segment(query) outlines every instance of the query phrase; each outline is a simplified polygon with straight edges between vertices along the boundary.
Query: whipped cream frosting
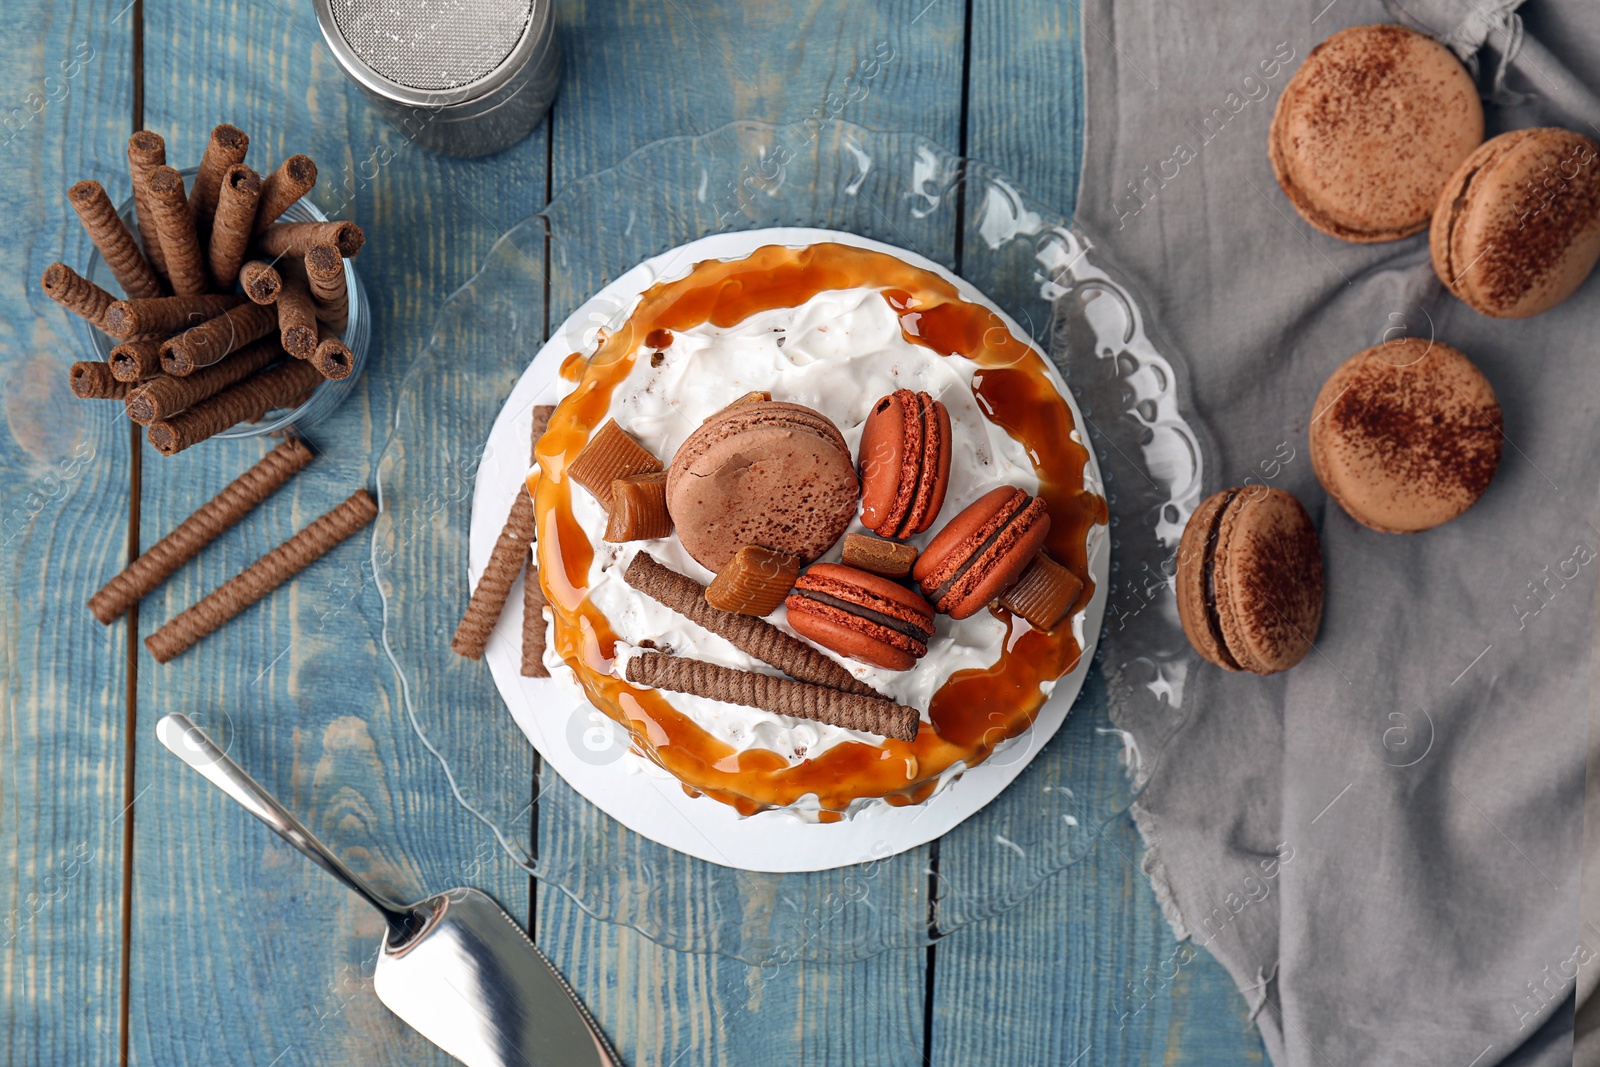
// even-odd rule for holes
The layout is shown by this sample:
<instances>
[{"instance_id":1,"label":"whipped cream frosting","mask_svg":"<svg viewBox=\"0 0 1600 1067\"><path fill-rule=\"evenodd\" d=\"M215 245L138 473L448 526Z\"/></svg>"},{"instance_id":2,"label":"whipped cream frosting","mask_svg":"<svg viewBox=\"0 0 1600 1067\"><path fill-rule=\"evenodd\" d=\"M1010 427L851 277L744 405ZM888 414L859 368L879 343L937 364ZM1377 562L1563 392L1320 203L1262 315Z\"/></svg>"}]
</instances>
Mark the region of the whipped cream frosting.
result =
<instances>
[{"instance_id":1,"label":"whipped cream frosting","mask_svg":"<svg viewBox=\"0 0 1600 1067\"><path fill-rule=\"evenodd\" d=\"M705 324L676 334L660 355L641 345L629 375L615 388L608 415L665 463L704 419L749 391L770 391L773 399L812 407L835 421L854 454L866 419L877 399L899 388L927 392L947 406L953 426L949 493L934 529L911 540L921 548L941 524L984 493L1003 484L1038 493L1038 480L1025 447L981 414L971 384L978 365L961 356L943 356L905 339L898 317L877 289L859 288L821 292L801 305L758 313L729 328ZM676 654L773 675L780 673L629 587L621 576L635 553L644 549L668 566L708 584L714 575L691 558L674 537L618 545L602 540L608 516L591 496L573 493L573 515L595 549L589 576L589 600L607 616L619 640L612 670L619 678L644 641ZM960 623L939 615L927 656L908 672L886 671L834 655L852 674L896 700L926 712L933 695L956 671L990 666L1000 658L1008 626L985 611ZM878 745L878 736L674 692L665 697L703 729L736 750L766 748L796 763L848 740ZM557 676L571 676L558 657L546 657ZM768 619L788 631L782 607ZM837 561L841 547L836 544L822 559Z\"/></svg>"}]
</instances>

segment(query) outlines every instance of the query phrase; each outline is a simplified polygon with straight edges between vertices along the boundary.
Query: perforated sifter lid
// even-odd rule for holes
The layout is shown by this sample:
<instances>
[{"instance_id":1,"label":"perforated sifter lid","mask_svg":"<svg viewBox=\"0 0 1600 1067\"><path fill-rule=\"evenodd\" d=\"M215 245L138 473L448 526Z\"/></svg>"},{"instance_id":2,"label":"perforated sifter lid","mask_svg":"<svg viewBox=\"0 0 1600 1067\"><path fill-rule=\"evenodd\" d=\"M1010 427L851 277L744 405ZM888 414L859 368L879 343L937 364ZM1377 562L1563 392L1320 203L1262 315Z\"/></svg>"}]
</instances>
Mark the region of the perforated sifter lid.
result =
<instances>
[{"instance_id":1,"label":"perforated sifter lid","mask_svg":"<svg viewBox=\"0 0 1600 1067\"><path fill-rule=\"evenodd\" d=\"M336 27L355 56L379 75L398 85L417 90L452 90L477 82L494 72L511 54L528 29L535 4L530 0L345 0L331 0L331 11Z\"/></svg>"},{"instance_id":2,"label":"perforated sifter lid","mask_svg":"<svg viewBox=\"0 0 1600 1067\"><path fill-rule=\"evenodd\" d=\"M314 0L320 29L334 59L374 105L405 136L434 150L460 156L477 156L497 151L525 137L545 115L559 87L560 55L551 0Z\"/></svg>"}]
</instances>

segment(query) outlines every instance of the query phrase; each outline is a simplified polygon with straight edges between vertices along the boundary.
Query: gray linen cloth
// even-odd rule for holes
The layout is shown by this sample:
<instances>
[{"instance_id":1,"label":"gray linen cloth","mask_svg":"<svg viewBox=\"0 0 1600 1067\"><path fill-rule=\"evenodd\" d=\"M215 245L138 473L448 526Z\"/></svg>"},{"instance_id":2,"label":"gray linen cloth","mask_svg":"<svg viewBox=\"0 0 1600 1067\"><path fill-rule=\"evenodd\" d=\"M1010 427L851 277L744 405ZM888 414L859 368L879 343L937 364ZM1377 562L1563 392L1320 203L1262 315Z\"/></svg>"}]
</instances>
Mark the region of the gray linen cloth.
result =
<instances>
[{"instance_id":1,"label":"gray linen cloth","mask_svg":"<svg viewBox=\"0 0 1600 1067\"><path fill-rule=\"evenodd\" d=\"M1326 611L1315 651L1293 671L1266 679L1199 666L1184 700L1191 714L1135 811L1149 848L1145 866L1177 932L1208 948L1230 971L1251 1005L1274 1063L1284 1065L1566 1063L1574 1056L1574 989L1587 996L1600 972L1600 927L1580 923L1579 898L1594 601L1600 569L1600 275L1552 313L1516 323L1484 319L1441 291L1429 267L1425 235L1371 247L1343 243L1314 232L1289 207L1267 163L1267 131L1280 90L1314 45L1344 26L1399 19L1429 30L1469 61L1485 94L1489 134L1531 125L1567 125L1600 139L1600 4L1585 0L1516 4L1446 0L1330 0L1167 3L1162 0L1085 0L1081 10L1087 69L1088 128L1078 214L1140 289L1192 368L1192 402L1214 435L1207 492L1253 478L1294 492L1321 529L1327 577ZM1504 410L1506 442L1501 469L1482 501L1458 521L1414 537L1377 534L1354 523L1318 486L1305 444L1312 402L1326 376L1349 355L1400 333L1434 337L1461 349L1490 377Z\"/></svg>"}]
</instances>

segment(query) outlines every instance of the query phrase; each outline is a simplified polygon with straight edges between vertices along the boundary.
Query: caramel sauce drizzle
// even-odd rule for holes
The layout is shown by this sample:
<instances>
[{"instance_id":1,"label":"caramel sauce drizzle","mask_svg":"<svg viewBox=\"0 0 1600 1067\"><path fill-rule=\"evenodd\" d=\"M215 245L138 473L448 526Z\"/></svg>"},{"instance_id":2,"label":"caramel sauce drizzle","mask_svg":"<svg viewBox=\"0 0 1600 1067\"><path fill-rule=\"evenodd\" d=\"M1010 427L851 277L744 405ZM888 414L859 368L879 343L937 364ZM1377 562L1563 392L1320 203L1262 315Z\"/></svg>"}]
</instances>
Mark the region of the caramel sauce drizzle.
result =
<instances>
[{"instance_id":1,"label":"caramel sauce drizzle","mask_svg":"<svg viewBox=\"0 0 1600 1067\"><path fill-rule=\"evenodd\" d=\"M1086 544L1089 527L1107 522L1106 501L1083 487L1087 448L1071 439L1072 413L1050 380L1040 354L1013 336L995 312L966 300L944 279L885 254L835 242L798 249L766 245L740 261L704 261L682 279L657 284L644 293L634 314L615 334L603 335L592 358L568 357L561 370L578 388L561 403L536 451L542 476L529 481L540 519L537 548L541 575L553 613L556 650L576 671L591 702L630 730L636 749L680 779L689 793L709 796L749 814L816 794L824 821L835 821L854 799L879 796L896 805L918 804L933 793L938 775L959 760L976 766L1002 741L1028 728L1046 698L1038 686L1072 671L1082 654L1067 621L1050 633L1036 631L995 604L989 609L1009 628L1000 660L987 668L957 672L936 692L916 740L839 744L793 766L779 753L758 749L737 752L699 727L655 690L642 689L610 675L617 637L603 614L588 602L586 584L594 550L574 517L567 468L608 412L613 391L629 373L643 341L704 324L729 327L758 312L800 305L822 291L876 286L899 316L905 339L944 355L961 354L983 367L973 380L974 396L987 417L1028 448L1052 522L1048 551L1084 581L1075 612L1086 606L1093 594Z\"/></svg>"}]
</instances>

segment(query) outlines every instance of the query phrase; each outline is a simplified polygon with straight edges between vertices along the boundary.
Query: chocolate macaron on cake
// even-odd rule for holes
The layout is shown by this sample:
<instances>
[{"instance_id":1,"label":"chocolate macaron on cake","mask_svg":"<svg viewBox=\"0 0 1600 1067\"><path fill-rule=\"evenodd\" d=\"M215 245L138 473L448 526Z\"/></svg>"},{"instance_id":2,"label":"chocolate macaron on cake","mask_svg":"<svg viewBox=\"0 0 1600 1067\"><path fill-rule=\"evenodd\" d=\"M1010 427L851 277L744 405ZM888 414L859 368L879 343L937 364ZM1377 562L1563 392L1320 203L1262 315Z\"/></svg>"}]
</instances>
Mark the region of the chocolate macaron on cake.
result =
<instances>
[{"instance_id":1,"label":"chocolate macaron on cake","mask_svg":"<svg viewBox=\"0 0 1600 1067\"><path fill-rule=\"evenodd\" d=\"M859 446L863 526L882 537L904 539L923 532L932 526L941 509L948 489L951 453L951 424L947 407L928 394L902 389L879 400L866 421Z\"/></svg>"},{"instance_id":2,"label":"chocolate macaron on cake","mask_svg":"<svg viewBox=\"0 0 1600 1067\"><path fill-rule=\"evenodd\" d=\"M1476 87L1465 68L1447 48L1426 36L1395 24L1355 26L1338 32L1312 49L1279 98L1269 133L1269 158L1280 185L1295 210L1315 228L1335 238L1362 243L1397 240L1427 228L1440 191L1454 170L1484 139L1484 118Z\"/></svg>"},{"instance_id":3,"label":"chocolate macaron on cake","mask_svg":"<svg viewBox=\"0 0 1600 1067\"><path fill-rule=\"evenodd\" d=\"M804 245L756 245L741 259L705 260L642 291L627 318L567 365L566 392L539 444L531 488L537 525L536 561L550 621L545 661L556 684L575 683L589 703L628 731L633 750L695 795L726 802L745 815L777 807L808 821L831 822L874 806L922 803L1033 725L1048 701L1067 699L1094 636L1093 615L1105 601L1106 514L1096 462L1082 439L1060 375L1000 312L933 267L841 240Z\"/></svg>"},{"instance_id":4,"label":"chocolate macaron on cake","mask_svg":"<svg viewBox=\"0 0 1600 1067\"><path fill-rule=\"evenodd\" d=\"M1269 675L1295 666L1311 650L1320 624L1325 591L1319 538L1308 514L1296 498L1283 490L1258 485L1225 490L1207 498L1191 516L1180 541L1176 579L1177 602L1181 624L1192 646L1205 659L1227 670Z\"/></svg>"},{"instance_id":5,"label":"chocolate macaron on cake","mask_svg":"<svg viewBox=\"0 0 1600 1067\"><path fill-rule=\"evenodd\" d=\"M934 610L919 594L887 578L839 564L816 563L799 578L786 602L788 625L802 636L844 657L889 670L908 670L927 653L927 643L934 633Z\"/></svg>"},{"instance_id":6,"label":"chocolate macaron on cake","mask_svg":"<svg viewBox=\"0 0 1600 1067\"><path fill-rule=\"evenodd\" d=\"M1314 403L1309 430L1310 453L1315 473L1327 492L1352 518L1376 531L1413 534L1446 523L1468 510L1486 491L1497 469L1504 442L1502 413L1490 383L1465 355L1446 344L1419 338L1404 338L1370 348L1351 357L1328 378Z\"/></svg>"},{"instance_id":7,"label":"chocolate macaron on cake","mask_svg":"<svg viewBox=\"0 0 1600 1067\"><path fill-rule=\"evenodd\" d=\"M1600 146L1587 136L1556 127L1510 131L1485 142L1459 166L1438 198L1430 232L1430 251L1437 276L1454 295L1482 314L1499 318L1524 318L1544 312L1569 297L1585 281L1600 258Z\"/></svg>"},{"instance_id":8,"label":"chocolate macaron on cake","mask_svg":"<svg viewBox=\"0 0 1600 1067\"><path fill-rule=\"evenodd\" d=\"M956 516L931 540L914 565L912 574L922 592L940 612L958 621L974 615L1014 585L1045 543L1051 528L1051 516L1042 501L1017 488L1004 485L984 495Z\"/></svg>"},{"instance_id":9,"label":"chocolate macaron on cake","mask_svg":"<svg viewBox=\"0 0 1600 1067\"><path fill-rule=\"evenodd\" d=\"M669 466L666 483L666 505L686 551L709 570L720 571L742 546L753 545L794 555L803 561L815 560L840 539L855 514L859 488L851 453L837 426L821 412L797 404L759 401L732 406L707 420L682 443Z\"/></svg>"}]
</instances>

